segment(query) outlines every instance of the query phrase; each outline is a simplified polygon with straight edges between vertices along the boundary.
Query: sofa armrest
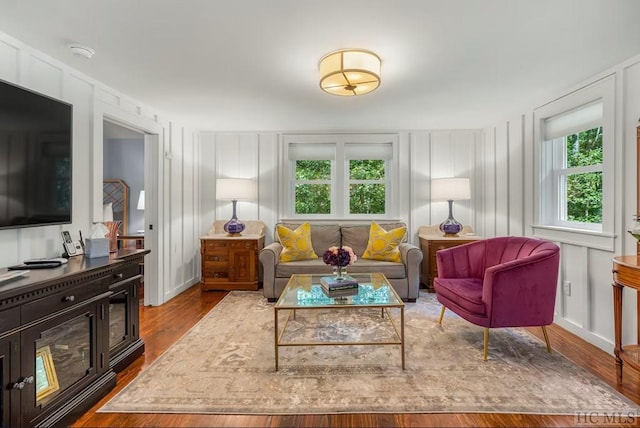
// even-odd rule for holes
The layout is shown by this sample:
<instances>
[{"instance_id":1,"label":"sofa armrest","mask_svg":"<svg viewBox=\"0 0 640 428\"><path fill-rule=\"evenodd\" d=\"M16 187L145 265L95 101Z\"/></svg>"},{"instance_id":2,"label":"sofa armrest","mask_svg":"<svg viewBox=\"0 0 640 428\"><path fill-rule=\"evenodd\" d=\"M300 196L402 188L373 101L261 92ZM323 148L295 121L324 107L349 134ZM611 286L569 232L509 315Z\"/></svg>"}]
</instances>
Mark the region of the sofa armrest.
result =
<instances>
[{"instance_id":1,"label":"sofa armrest","mask_svg":"<svg viewBox=\"0 0 640 428\"><path fill-rule=\"evenodd\" d=\"M273 242L265 247L260 251L259 258L263 268L263 293L266 298L271 299L275 298L275 275L276 265L279 261L281 252L283 248L279 242Z\"/></svg>"},{"instance_id":2,"label":"sofa armrest","mask_svg":"<svg viewBox=\"0 0 640 428\"><path fill-rule=\"evenodd\" d=\"M423 258L423 254L419 247L409 243L403 243L398 246L400 251L402 260L405 266L407 276L409 295L410 300L418 297L420 284L420 277L421 263Z\"/></svg>"}]
</instances>

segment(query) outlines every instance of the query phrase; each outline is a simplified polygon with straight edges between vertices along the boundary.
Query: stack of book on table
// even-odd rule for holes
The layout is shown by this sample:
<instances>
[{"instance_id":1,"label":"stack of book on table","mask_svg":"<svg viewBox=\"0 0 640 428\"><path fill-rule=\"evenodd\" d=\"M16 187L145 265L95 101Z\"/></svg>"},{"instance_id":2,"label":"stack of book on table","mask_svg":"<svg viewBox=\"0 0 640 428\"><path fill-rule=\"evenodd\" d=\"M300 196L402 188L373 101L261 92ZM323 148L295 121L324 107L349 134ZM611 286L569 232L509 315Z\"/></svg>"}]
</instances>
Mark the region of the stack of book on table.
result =
<instances>
[{"instance_id":1,"label":"stack of book on table","mask_svg":"<svg viewBox=\"0 0 640 428\"><path fill-rule=\"evenodd\" d=\"M328 277L321 277L320 281L323 291L330 297L339 297L356 295L358 292L358 283L352 276L346 276L340 279L339 278L326 276Z\"/></svg>"}]
</instances>

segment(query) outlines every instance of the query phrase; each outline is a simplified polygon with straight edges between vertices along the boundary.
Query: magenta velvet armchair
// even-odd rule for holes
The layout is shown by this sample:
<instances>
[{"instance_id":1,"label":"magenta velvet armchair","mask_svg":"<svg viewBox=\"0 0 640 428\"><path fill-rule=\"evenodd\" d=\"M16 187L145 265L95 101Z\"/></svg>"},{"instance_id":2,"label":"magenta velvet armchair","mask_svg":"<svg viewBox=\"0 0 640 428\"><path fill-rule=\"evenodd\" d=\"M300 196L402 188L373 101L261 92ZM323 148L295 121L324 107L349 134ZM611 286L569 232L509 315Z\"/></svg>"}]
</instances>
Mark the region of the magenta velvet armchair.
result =
<instances>
[{"instance_id":1,"label":"magenta velvet armchair","mask_svg":"<svg viewBox=\"0 0 640 428\"><path fill-rule=\"evenodd\" d=\"M473 324L484 327L484 360L488 357L489 328L512 327L541 326L549 353L551 349L545 326L553 323L559 264L559 247L552 242L526 237L496 237L442 250L436 252L438 276L433 282L438 301L443 305L439 321L441 324L446 307Z\"/></svg>"}]
</instances>

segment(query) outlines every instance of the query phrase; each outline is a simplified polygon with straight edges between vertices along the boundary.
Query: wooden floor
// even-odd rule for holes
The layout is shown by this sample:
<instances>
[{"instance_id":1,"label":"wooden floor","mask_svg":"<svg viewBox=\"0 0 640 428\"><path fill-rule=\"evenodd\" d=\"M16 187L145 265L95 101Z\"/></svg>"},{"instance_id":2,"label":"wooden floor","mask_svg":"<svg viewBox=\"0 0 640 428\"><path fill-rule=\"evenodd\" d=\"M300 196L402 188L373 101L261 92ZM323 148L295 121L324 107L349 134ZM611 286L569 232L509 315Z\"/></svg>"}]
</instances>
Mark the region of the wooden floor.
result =
<instances>
[{"instance_id":1,"label":"wooden floor","mask_svg":"<svg viewBox=\"0 0 640 428\"><path fill-rule=\"evenodd\" d=\"M490 426L515 427L616 426L623 426L631 420L633 426L640 426L640 417L635 420L623 416L611 418L611 415L588 415L579 420L574 416L558 416L507 414L356 414L277 416L173 414L131 414L95 413L101 406L168 348L225 296L225 292L200 292L199 287L195 286L160 307L141 307L141 334L146 344L146 353L118 375L117 386L73 425L77 427L98 427L102 426L117 427L181 426L198 427L232 426L241 427L325 427L359 427L368 426L387 427L391 426L412 427L485 427ZM615 380L615 369L613 357L553 324L548 330L553 348L602 379L635 402L640 403L640 376L632 368L625 371L623 385L617 386ZM541 328L530 329L532 334L542 337Z\"/></svg>"}]
</instances>

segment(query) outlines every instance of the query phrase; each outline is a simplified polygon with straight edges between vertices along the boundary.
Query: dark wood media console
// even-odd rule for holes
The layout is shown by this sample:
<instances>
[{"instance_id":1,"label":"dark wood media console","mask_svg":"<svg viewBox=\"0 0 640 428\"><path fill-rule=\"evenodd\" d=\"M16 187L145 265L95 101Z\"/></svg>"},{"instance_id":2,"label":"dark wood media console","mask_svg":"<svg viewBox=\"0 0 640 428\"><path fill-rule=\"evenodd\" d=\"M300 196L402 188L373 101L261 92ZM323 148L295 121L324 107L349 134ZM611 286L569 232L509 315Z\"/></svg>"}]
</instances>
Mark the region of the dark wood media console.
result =
<instances>
[{"instance_id":1,"label":"dark wood media console","mask_svg":"<svg viewBox=\"0 0 640 428\"><path fill-rule=\"evenodd\" d=\"M69 425L116 385L116 374L144 352L144 343L139 336L139 316L138 285L141 281L139 265L149 250L124 250L107 257L90 259L80 256L71 258L68 263L54 269L32 269L25 276L0 283L0 381L2 388L0 399L0 427Z\"/></svg>"}]
</instances>

